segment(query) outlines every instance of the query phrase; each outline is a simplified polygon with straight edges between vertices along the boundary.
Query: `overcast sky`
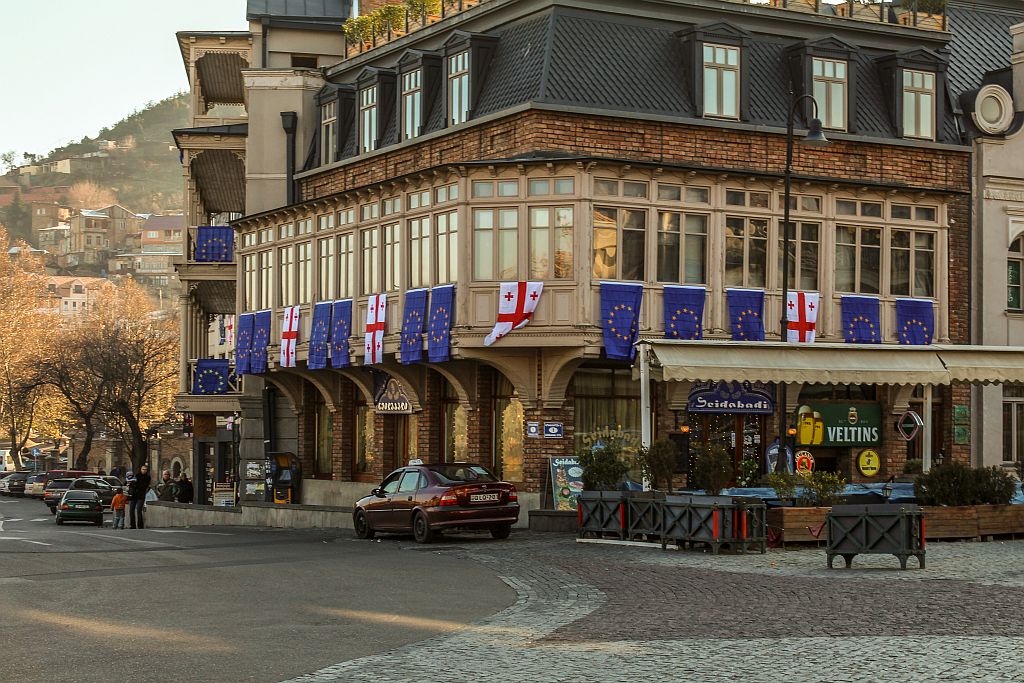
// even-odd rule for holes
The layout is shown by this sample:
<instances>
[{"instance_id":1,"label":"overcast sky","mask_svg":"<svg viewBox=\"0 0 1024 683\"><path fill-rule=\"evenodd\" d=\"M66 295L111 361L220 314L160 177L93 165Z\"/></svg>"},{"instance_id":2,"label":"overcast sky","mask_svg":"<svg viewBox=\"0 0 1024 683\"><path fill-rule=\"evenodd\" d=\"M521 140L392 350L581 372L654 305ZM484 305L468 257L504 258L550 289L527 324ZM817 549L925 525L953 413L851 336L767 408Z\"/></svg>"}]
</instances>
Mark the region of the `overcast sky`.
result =
<instances>
[{"instance_id":1,"label":"overcast sky","mask_svg":"<svg viewBox=\"0 0 1024 683\"><path fill-rule=\"evenodd\" d=\"M0 64L4 65L0 99L0 152L11 150L44 154L63 144L97 132L145 105L189 88L186 75L174 33L180 30L246 30L245 0L0 0Z\"/></svg>"}]
</instances>

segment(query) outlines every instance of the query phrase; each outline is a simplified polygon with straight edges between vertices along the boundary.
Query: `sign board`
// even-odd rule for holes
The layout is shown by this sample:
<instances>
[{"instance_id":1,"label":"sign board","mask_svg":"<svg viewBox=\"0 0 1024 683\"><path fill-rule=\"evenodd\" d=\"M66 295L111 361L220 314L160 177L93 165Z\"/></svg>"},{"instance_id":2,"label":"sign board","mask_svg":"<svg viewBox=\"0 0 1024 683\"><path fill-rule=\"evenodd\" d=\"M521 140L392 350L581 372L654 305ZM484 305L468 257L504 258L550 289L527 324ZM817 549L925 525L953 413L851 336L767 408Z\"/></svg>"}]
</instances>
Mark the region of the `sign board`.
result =
<instances>
[{"instance_id":1,"label":"sign board","mask_svg":"<svg viewBox=\"0 0 1024 683\"><path fill-rule=\"evenodd\" d=\"M923 425L923 419L914 411L908 410L900 417L897 423L897 430L906 441L911 441L916 437Z\"/></svg>"},{"instance_id":2,"label":"sign board","mask_svg":"<svg viewBox=\"0 0 1024 683\"><path fill-rule=\"evenodd\" d=\"M548 439L559 439L563 438L564 430L564 425L560 422L544 422L543 438Z\"/></svg>"},{"instance_id":3,"label":"sign board","mask_svg":"<svg viewBox=\"0 0 1024 683\"><path fill-rule=\"evenodd\" d=\"M527 421L526 424L526 437L531 438L540 438L540 422L536 421Z\"/></svg>"},{"instance_id":4,"label":"sign board","mask_svg":"<svg viewBox=\"0 0 1024 683\"><path fill-rule=\"evenodd\" d=\"M690 391L686 409L691 413L761 414L769 415L774 413L775 405L771 387L761 384L720 381L716 383L704 383L697 385Z\"/></svg>"},{"instance_id":5,"label":"sign board","mask_svg":"<svg viewBox=\"0 0 1024 683\"><path fill-rule=\"evenodd\" d=\"M873 477L879 473L881 463L879 454L874 449L864 449L858 454L857 461L858 470L862 476L869 477Z\"/></svg>"},{"instance_id":6,"label":"sign board","mask_svg":"<svg viewBox=\"0 0 1024 683\"><path fill-rule=\"evenodd\" d=\"M970 440L971 430L970 426L962 425L954 425L953 429L954 437L954 445L966 445L970 444Z\"/></svg>"},{"instance_id":7,"label":"sign board","mask_svg":"<svg viewBox=\"0 0 1024 683\"><path fill-rule=\"evenodd\" d=\"M796 443L801 446L840 447L875 445L881 442L882 432L882 420L880 404L875 403L810 403L799 407L797 413L797 430Z\"/></svg>"},{"instance_id":8,"label":"sign board","mask_svg":"<svg viewBox=\"0 0 1024 683\"><path fill-rule=\"evenodd\" d=\"M235 491L233 483L226 483L214 482L212 490L212 505L229 507L235 505Z\"/></svg>"},{"instance_id":9,"label":"sign board","mask_svg":"<svg viewBox=\"0 0 1024 683\"><path fill-rule=\"evenodd\" d=\"M953 405L953 423L959 425L965 425L970 423L971 414L969 405L958 405Z\"/></svg>"},{"instance_id":10,"label":"sign board","mask_svg":"<svg viewBox=\"0 0 1024 683\"><path fill-rule=\"evenodd\" d=\"M806 475L813 471L815 462L813 455L809 451L804 450L796 452L796 469L799 474Z\"/></svg>"},{"instance_id":11,"label":"sign board","mask_svg":"<svg viewBox=\"0 0 1024 683\"><path fill-rule=\"evenodd\" d=\"M576 457L551 457L550 466L554 510L575 511L577 507L577 498L583 490L582 476L583 470Z\"/></svg>"},{"instance_id":12,"label":"sign board","mask_svg":"<svg viewBox=\"0 0 1024 683\"><path fill-rule=\"evenodd\" d=\"M377 414L411 414L413 411L411 403L405 390L402 386L396 379L392 377L387 380L382 389L378 394L375 402L374 409Z\"/></svg>"}]
</instances>

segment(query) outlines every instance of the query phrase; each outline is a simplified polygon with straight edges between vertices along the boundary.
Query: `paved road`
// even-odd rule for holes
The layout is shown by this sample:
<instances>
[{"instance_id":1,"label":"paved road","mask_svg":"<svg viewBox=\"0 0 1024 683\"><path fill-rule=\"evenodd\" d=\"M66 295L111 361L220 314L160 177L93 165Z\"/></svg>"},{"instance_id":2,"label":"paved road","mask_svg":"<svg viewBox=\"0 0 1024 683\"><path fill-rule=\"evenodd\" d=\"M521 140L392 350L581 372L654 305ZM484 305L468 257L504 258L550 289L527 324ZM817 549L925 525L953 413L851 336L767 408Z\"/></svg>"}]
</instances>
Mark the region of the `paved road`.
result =
<instances>
[{"instance_id":1,"label":"paved road","mask_svg":"<svg viewBox=\"0 0 1024 683\"><path fill-rule=\"evenodd\" d=\"M9 522L26 504L3 504L0 513L6 516L0 542L0 571L14 578L0 579L0 665L28 665L24 679L66 662L66 654L95 654L76 681L118 676L130 680L289 680L298 683L393 681L455 682L509 679L526 682L647 681L841 682L895 680L922 682L1024 681L1020 601L1024 542L928 544L928 569L901 571L892 557L857 558L854 569L827 570L821 549L738 556L577 543L571 536L515 533L504 543L470 535L420 547L403 538L356 542L347 531L335 533L202 528L169 533L59 528L38 521ZM15 535L50 547L6 539Z\"/></svg>"},{"instance_id":2,"label":"paved road","mask_svg":"<svg viewBox=\"0 0 1024 683\"><path fill-rule=\"evenodd\" d=\"M356 541L349 531L329 532L240 529L112 530L85 524L56 526L42 501L0 497L0 680L61 681L276 681L341 661L381 652L452 630L503 609L515 600L515 593L492 572L477 563L443 553L408 553L409 539L367 543Z\"/></svg>"}]
</instances>

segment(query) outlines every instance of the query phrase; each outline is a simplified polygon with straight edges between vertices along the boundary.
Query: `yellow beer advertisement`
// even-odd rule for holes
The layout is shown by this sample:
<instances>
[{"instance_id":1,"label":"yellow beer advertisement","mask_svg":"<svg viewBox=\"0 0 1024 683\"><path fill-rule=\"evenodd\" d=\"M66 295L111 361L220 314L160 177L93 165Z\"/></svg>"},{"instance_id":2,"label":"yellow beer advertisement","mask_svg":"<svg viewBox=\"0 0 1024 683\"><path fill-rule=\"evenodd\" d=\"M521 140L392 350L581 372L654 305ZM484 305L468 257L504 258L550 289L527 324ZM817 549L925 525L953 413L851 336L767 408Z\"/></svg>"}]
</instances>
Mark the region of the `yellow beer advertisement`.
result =
<instances>
[{"instance_id":1,"label":"yellow beer advertisement","mask_svg":"<svg viewBox=\"0 0 1024 683\"><path fill-rule=\"evenodd\" d=\"M838 447L873 445L881 443L881 407L876 403L845 404L841 403L810 403L799 406L796 417L796 444L803 446Z\"/></svg>"}]
</instances>

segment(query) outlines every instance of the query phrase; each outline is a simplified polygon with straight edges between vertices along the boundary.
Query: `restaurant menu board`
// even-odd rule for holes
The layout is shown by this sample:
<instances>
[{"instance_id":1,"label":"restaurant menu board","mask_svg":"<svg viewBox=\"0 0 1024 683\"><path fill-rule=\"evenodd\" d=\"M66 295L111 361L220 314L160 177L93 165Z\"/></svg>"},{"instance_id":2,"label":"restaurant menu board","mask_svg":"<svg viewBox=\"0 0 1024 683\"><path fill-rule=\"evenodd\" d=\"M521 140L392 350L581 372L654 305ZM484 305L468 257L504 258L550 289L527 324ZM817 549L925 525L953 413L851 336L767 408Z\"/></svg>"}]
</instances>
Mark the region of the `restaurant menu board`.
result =
<instances>
[{"instance_id":1,"label":"restaurant menu board","mask_svg":"<svg viewBox=\"0 0 1024 683\"><path fill-rule=\"evenodd\" d=\"M212 501L213 506L234 506L235 502L235 489L233 483L225 483L213 482Z\"/></svg>"},{"instance_id":2,"label":"restaurant menu board","mask_svg":"<svg viewBox=\"0 0 1024 683\"><path fill-rule=\"evenodd\" d=\"M577 507L577 498L584 488L582 480L583 470L576 457L551 457L550 462L554 509L565 511L575 511Z\"/></svg>"}]
</instances>

